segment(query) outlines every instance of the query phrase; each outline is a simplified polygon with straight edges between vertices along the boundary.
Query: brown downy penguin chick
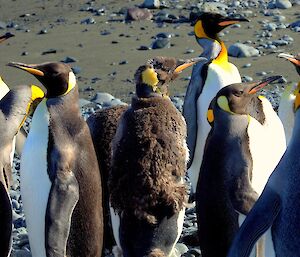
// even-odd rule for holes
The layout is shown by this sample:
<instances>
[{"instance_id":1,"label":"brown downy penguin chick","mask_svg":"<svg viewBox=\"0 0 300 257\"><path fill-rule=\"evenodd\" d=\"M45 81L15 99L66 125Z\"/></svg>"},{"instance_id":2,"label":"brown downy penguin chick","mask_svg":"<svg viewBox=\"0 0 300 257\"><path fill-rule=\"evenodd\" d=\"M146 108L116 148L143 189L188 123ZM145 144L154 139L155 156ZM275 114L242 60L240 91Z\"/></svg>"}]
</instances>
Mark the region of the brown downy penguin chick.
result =
<instances>
[{"instance_id":1,"label":"brown downy penguin chick","mask_svg":"<svg viewBox=\"0 0 300 257\"><path fill-rule=\"evenodd\" d=\"M11 200L9 194L10 185L12 184L12 155L14 148L13 140L26 118L34 108L39 101L44 97L43 91L39 88L33 85L31 86L20 86L8 92L0 101L0 179L0 252L0 256L5 257L9 256L11 250L12 234L12 213Z\"/></svg>"},{"instance_id":2,"label":"brown downy penguin chick","mask_svg":"<svg viewBox=\"0 0 300 257\"><path fill-rule=\"evenodd\" d=\"M241 83L229 85L219 90L208 113L208 119L212 127L207 139L200 172L201 176L197 186L196 197L196 211L201 252L203 257L225 257L243 219L249 212L261 192L262 183L266 183L271 172L262 165L277 159L278 152L281 156L284 150L279 147L275 148L270 140L274 142L274 135L280 141L277 131L283 131L282 125L277 115L269 115L273 110L271 106L265 104L256 93L266 85L282 77L274 76L255 83ZM274 152L261 163L259 158L269 150ZM260 254L264 249L258 248L258 257L265 256ZM264 123L272 125L269 129Z\"/></svg>"},{"instance_id":3,"label":"brown downy penguin chick","mask_svg":"<svg viewBox=\"0 0 300 257\"><path fill-rule=\"evenodd\" d=\"M183 181L186 171L186 166L188 158L188 152L186 144L186 125L182 115L174 106L167 95L167 83L171 82L185 68L194 64L194 60L181 62L173 58L159 57L148 61L146 65L140 66L135 73L136 89L136 95L132 99L131 107L126 110L120 119L112 145L113 152L111 173L109 180L109 187L112 225L115 238L118 248L114 249L115 255L119 249L119 256L129 257L153 256L170 256L181 233L187 196L186 187Z\"/></svg>"},{"instance_id":4,"label":"brown downy penguin chick","mask_svg":"<svg viewBox=\"0 0 300 257\"><path fill-rule=\"evenodd\" d=\"M29 65L21 63L10 63L9 65L26 71L35 76L47 90L46 97L38 106L33 116L30 130L23 151L21 161L21 191L31 249L33 257L92 257L101 256L103 236L103 227L101 185L100 174L96 155L87 124L81 116L78 104L78 89L75 76L70 67L63 63L54 62L34 65Z\"/></svg>"}]
</instances>

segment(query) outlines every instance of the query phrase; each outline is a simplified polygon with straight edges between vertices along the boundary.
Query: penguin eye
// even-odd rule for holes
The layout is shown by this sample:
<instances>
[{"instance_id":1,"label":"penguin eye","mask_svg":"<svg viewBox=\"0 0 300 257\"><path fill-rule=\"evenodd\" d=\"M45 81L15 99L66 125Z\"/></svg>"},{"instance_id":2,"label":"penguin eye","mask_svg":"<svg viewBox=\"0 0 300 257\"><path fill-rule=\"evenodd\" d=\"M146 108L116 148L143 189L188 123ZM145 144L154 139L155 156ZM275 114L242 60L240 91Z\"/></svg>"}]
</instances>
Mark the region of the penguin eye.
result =
<instances>
[{"instance_id":1,"label":"penguin eye","mask_svg":"<svg viewBox=\"0 0 300 257\"><path fill-rule=\"evenodd\" d=\"M241 97L239 96L243 95L244 91L242 90L237 90L233 92L234 95L238 97Z\"/></svg>"}]
</instances>

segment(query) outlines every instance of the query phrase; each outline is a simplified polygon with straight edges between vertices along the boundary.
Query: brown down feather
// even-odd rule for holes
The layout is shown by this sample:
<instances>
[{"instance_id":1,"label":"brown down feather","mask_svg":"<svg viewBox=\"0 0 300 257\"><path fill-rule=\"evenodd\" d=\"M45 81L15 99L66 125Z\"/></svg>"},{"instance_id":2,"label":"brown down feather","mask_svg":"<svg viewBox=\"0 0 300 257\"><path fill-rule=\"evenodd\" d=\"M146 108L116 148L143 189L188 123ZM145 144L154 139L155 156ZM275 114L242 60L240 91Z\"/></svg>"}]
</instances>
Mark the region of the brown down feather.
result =
<instances>
[{"instance_id":1,"label":"brown down feather","mask_svg":"<svg viewBox=\"0 0 300 257\"><path fill-rule=\"evenodd\" d=\"M169 217L183 208L187 197L186 187L182 180L186 172L186 160L187 150L185 142L186 134L186 126L182 116L169 99L158 97L151 97L149 98L133 98L132 105L122 116L113 145L112 172L109 181L110 200L113 208L119 213L123 211L130 212L135 215L140 219L145 219L149 222L155 224L160 217L158 213L165 209Z\"/></svg>"}]
</instances>

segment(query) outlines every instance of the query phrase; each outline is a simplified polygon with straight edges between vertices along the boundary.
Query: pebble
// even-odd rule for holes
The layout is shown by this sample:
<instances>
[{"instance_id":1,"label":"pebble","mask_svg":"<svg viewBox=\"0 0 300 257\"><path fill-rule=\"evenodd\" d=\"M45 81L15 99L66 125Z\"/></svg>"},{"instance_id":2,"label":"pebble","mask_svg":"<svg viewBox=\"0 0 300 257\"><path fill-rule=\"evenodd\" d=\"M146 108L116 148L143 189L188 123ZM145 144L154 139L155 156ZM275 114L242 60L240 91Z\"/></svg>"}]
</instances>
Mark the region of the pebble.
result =
<instances>
[{"instance_id":1,"label":"pebble","mask_svg":"<svg viewBox=\"0 0 300 257\"><path fill-rule=\"evenodd\" d=\"M258 56L259 54L259 50L251 46L246 45L241 43L236 43L232 45L228 48L228 52L229 56L238 57L238 58L243 57L247 57Z\"/></svg>"},{"instance_id":2,"label":"pebble","mask_svg":"<svg viewBox=\"0 0 300 257\"><path fill-rule=\"evenodd\" d=\"M276 0L275 5L277 8L282 9L287 9L292 7L292 5L290 1L288 0Z\"/></svg>"},{"instance_id":3,"label":"pebble","mask_svg":"<svg viewBox=\"0 0 300 257\"><path fill-rule=\"evenodd\" d=\"M146 8L152 9L156 9L160 8L161 4L159 0L145 0L141 6L141 7Z\"/></svg>"},{"instance_id":4,"label":"pebble","mask_svg":"<svg viewBox=\"0 0 300 257\"><path fill-rule=\"evenodd\" d=\"M80 73L81 72L81 68L78 66L73 66L72 69L73 73L76 75Z\"/></svg>"},{"instance_id":5,"label":"pebble","mask_svg":"<svg viewBox=\"0 0 300 257\"><path fill-rule=\"evenodd\" d=\"M153 18L153 14L147 9L143 9L136 7L134 8L130 8L128 9L125 17L125 21L136 21L147 20L151 20Z\"/></svg>"},{"instance_id":6,"label":"pebble","mask_svg":"<svg viewBox=\"0 0 300 257\"><path fill-rule=\"evenodd\" d=\"M145 45L141 46L136 50L148 50L151 49L147 46L143 46Z\"/></svg>"},{"instance_id":7,"label":"pebble","mask_svg":"<svg viewBox=\"0 0 300 257\"><path fill-rule=\"evenodd\" d=\"M5 22L1 21L0 22L0 29L6 29L7 28L7 24Z\"/></svg>"},{"instance_id":8,"label":"pebble","mask_svg":"<svg viewBox=\"0 0 300 257\"><path fill-rule=\"evenodd\" d=\"M171 44L169 38L160 38L156 39L156 40L152 42L151 48L154 49L170 48L171 46Z\"/></svg>"},{"instance_id":9,"label":"pebble","mask_svg":"<svg viewBox=\"0 0 300 257\"><path fill-rule=\"evenodd\" d=\"M252 64L250 63L246 63L248 64L245 64L241 67L245 68L248 68L252 66Z\"/></svg>"},{"instance_id":10,"label":"pebble","mask_svg":"<svg viewBox=\"0 0 300 257\"><path fill-rule=\"evenodd\" d=\"M91 17L81 20L80 24L87 24L85 25L95 24L96 22L94 18Z\"/></svg>"},{"instance_id":11,"label":"pebble","mask_svg":"<svg viewBox=\"0 0 300 257\"><path fill-rule=\"evenodd\" d=\"M53 54L57 53L57 50L55 49L49 49L47 50L42 52L42 55Z\"/></svg>"},{"instance_id":12,"label":"pebble","mask_svg":"<svg viewBox=\"0 0 300 257\"><path fill-rule=\"evenodd\" d=\"M247 75L243 76L242 77L242 82L252 82L253 80L253 78L249 76L245 76Z\"/></svg>"},{"instance_id":13,"label":"pebble","mask_svg":"<svg viewBox=\"0 0 300 257\"><path fill-rule=\"evenodd\" d=\"M62 62L67 63L72 63L77 62L77 59L73 57L68 56L66 57L62 60Z\"/></svg>"},{"instance_id":14,"label":"pebble","mask_svg":"<svg viewBox=\"0 0 300 257\"><path fill-rule=\"evenodd\" d=\"M38 34L43 35L43 34L47 34L48 32L48 30L47 29L43 29L41 30L40 30Z\"/></svg>"}]
</instances>

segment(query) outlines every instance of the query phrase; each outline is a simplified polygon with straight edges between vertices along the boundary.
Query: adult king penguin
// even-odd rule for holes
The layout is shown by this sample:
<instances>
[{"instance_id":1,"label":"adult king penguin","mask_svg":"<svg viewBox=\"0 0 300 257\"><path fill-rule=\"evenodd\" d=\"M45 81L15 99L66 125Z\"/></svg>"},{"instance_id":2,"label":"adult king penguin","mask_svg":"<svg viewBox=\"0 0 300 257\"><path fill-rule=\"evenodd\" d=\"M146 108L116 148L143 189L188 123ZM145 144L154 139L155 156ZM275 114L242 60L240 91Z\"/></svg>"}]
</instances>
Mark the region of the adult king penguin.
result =
<instances>
[{"instance_id":1,"label":"adult king penguin","mask_svg":"<svg viewBox=\"0 0 300 257\"><path fill-rule=\"evenodd\" d=\"M188 158L188 152L186 144L186 125L183 117L172 103L167 95L167 84L178 76L183 69L193 65L193 61L180 62L173 58L159 57L148 61L146 65L139 67L135 74L136 88L136 95L132 99L131 107L121 116L112 145L113 152L111 174L109 182L109 187L112 223L115 238L119 249L119 253L115 250L115 256L134 257L149 256L170 256L182 230L185 206L187 196L186 187L183 181L186 171L186 165Z\"/></svg>"},{"instance_id":2,"label":"adult king penguin","mask_svg":"<svg viewBox=\"0 0 300 257\"><path fill-rule=\"evenodd\" d=\"M199 175L200 168L202 160L205 143L210 127L206 119L206 112L211 101L216 94L221 88L230 84L241 82L241 78L237 68L228 61L228 56L226 47L224 43L218 36L219 32L228 26L239 22L248 20L243 18L225 17L219 14L211 13L203 13L199 15L191 15L192 24L194 25L194 31L198 44L204 49L200 56L208 59L197 63L193 68L191 79L186 92L183 109L183 114L186 120L187 126L187 142L190 153L190 158L188 166L188 174L190 178L192 186L192 192L195 192Z\"/></svg>"},{"instance_id":3,"label":"adult king penguin","mask_svg":"<svg viewBox=\"0 0 300 257\"><path fill-rule=\"evenodd\" d=\"M266 257L272 256L281 257L292 257L299 256L300 248L300 232L299 228L300 212L300 204L299 200L300 194L300 165L299 161L300 155L299 149L300 145L300 140L299 136L300 130L300 86L298 86L296 96L294 103L295 118L295 122L292 136L286 151L283 157L270 177L264 190L244 222L236 236L229 252L228 257L244 257L248 256L254 244L266 230L271 230L274 248L267 249ZM297 67L297 71L300 70L300 57L290 56L287 58Z\"/></svg>"},{"instance_id":4,"label":"adult king penguin","mask_svg":"<svg viewBox=\"0 0 300 257\"><path fill-rule=\"evenodd\" d=\"M12 152L14 148L13 139L19 130L28 115L37 102L43 98L44 94L40 88L33 86L21 86L8 92L0 101L0 179L0 252L0 256L5 257L10 256L12 233L12 213L11 200L9 194L10 185L12 184Z\"/></svg>"},{"instance_id":5,"label":"adult king penguin","mask_svg":"<svg viewBox=\"0 0 300 257\"><path fill-rule=\"evenodd\" d=\"M21 191L31 249L33 257L59 256L64 257L90 257L101 256L103 231L101 186L100 175L95 152L88 127L81 116L78 105L78 89L75 76L68 65L61 63L46 63L35 65L29 65L21 63L10 63L9 66L19 68L33 74L47 89L46 97L38 106L33 117L29 134L25 144L21 160Z\"/></svg>"},{"instance_id":6,"label":"adult king penguin","mask_svg":"<svg viewBox=\"0 0 300 257\"><path fill-rule=\"evenodd\" d=\"M288 143L292 135L292 133L294 125L294 117L295 119L294 110L294 103L296 96L297 91L292 85L288 85L285 89L281 97L278 110L278 114L284 126L286 137L287 143ZM295 65L297 71L300 76L300 69L297 65L297 61L300 62L300 54L297 55L299 56L293 56L289 54L283 53L282 53L277 56L288 60ZM297 85L299 86L300 81Z\"/></svg>"},{"instance_id":7,"label":"adult king penguin","mask_svg":"<svg viewBox=\"0 0 300 257\"><path fill-rule=\"evenodd\" d=\"M277 150L281 156L284 149L277 149L277 130L281 131L284 140L284 134L282 124L268 101L264 102L261 97L254 94L259 90L271 82L281 78L281 76L273 76L257 83L239 83L224 87L217 94L212 103L212 108L208 112L208 120L213 125L208 136L200 172L201 176L198 182L196 193L196 210L198 222L198 230L201 252L203 257L225 257L232 241L239 227L239 214L247 215L257 199L272 170L266 169L263 162L270 162L274 163L273 158L277 160L273 167L279 162ZM266 157L266 153L271 151L273 153ZM258 155L264 155L265 159L261 159ZM264 115L270 112L274 115Z\"/></svg>"}]
</instances>

